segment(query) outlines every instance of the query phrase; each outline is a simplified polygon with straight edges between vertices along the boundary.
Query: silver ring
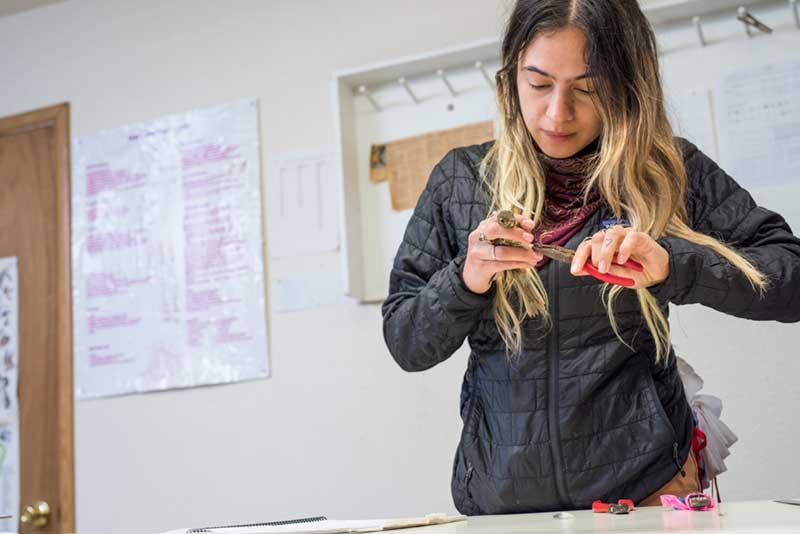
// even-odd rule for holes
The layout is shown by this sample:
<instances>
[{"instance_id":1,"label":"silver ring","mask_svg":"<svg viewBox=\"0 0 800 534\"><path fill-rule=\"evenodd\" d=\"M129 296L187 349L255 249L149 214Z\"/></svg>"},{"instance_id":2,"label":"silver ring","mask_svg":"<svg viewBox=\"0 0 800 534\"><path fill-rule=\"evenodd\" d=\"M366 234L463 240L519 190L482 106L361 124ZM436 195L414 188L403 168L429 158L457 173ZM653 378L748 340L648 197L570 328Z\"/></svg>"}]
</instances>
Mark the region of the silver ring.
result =
<instances>
[{"instance_id":1,"label":"silver ring","mask_svg":"<svg viewBox=\"0 0 800 534\"><path fill-rule=\"evenodd\" d=\"M492 260L496 261L497 260L496 255L496 245L492 245Z\"/></svg>"},{"instance_id":2,"label":"silver ring","mask_svg":"<svg viewBox=\"0 0 800 534\"><path fill-rule=\"evenodd\" d=\"M484 232L482 231L481 231L478 238L480 242L482 242L486 241L486 237Z\"/></svg>"}]
</instances>

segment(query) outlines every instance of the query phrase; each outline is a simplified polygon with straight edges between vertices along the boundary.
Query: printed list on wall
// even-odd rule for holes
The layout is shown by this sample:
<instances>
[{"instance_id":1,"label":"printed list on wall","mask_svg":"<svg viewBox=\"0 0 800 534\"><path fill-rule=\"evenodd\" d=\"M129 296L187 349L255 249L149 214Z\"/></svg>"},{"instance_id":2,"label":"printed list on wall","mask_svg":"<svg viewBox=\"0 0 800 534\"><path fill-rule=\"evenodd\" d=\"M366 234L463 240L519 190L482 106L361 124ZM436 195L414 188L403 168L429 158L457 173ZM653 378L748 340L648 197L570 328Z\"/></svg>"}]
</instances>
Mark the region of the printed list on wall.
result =
<instances>
[{"instance_id":1,"label":"printed list on wall","mask_svg":"<svg viewBox=\"0 0 800 534\"><path fill-rule=\"evenodd\" d=\"M268 376L257 105L250 100L169 116L73 139L73 241L72 245L75 368L76 395L80 399L248 380Z\"/></svg>"},{"instance_id":2,"label":"printed list on wall","mask_svg":"<svg viewBox=\"0 0 800 534\"><path fill-rule=\"evenodd\" d=\"M800 194L800 157L800 101L797 97L800 80L800 61L791 61L765 64L753 69L743 69L727 76L718 81L715 113L719 122L720 165L753 196L758 204L781 214L795 232L800 225L800 206L796 200Z\"/></svg>"},{"instance_id":3,"label":"printed list on wall","mask_svg":"<svg viewBox=\"0 0 800 534\"><path fill-rule=\"evenodd\" d=\"M800 103L797 97L797 89L800 82L800 61L765 64L757 68L738 71L720 80L717 89L716 115L719 121L721 163L726 170L745 187L784 187L788 185L795 185L800 174L800 160L797 156L800 145Z\"/></svg>"}]
</instances>

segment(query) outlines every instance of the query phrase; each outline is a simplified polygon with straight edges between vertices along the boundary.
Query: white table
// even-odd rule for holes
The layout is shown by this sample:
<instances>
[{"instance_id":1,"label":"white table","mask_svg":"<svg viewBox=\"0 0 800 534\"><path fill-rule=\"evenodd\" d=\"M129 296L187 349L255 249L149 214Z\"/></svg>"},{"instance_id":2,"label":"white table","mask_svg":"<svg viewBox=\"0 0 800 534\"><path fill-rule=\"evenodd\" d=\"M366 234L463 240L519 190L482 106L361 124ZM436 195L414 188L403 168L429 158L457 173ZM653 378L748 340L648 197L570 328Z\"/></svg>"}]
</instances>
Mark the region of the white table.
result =
<instances>
[{"instance_id":1,"label":"white table","mask_svg":"<svg viewBox=\"0 0 800 534\"><path fill-rule=\"evenodd\" d=\"M404 531L410 534L534 534L542 533L579 534L638 533L647 534L667 532L671 534L715 532L742 534L800 534L800 506L776 503L771 501L723 502L719 509L702 512L669 510L658 507L638 508L628 515L612 515L604 513L594 513L588 510L570 512L572 519L555 519L553 513L523 514L470 517L467 521Z\"/></svg>"}]
</instances>

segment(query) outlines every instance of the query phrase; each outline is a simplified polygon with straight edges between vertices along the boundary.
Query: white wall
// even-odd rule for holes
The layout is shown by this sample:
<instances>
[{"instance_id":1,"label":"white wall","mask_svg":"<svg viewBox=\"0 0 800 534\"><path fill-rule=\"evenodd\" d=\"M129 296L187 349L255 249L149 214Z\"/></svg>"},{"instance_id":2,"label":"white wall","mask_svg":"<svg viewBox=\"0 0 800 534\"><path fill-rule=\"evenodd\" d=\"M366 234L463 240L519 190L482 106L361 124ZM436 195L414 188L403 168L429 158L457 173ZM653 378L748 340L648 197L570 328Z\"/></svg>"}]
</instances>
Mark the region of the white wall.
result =
<instances>
[{"instance_id":1,"label":"white wall","mask_svg":"<svg viewBox=\"0 0 800 534\"><path fill-rule=\"evenodd\" d=\"M178 526L323 514L335 517L417 515L435 511L453 511L449 493L450 461L459 434L458 389L466 355L463 350L439 367L422 374L405 374L393 363L382 341L380 308L347 303L337 307L269 316L272 378L265 381L76 403L76 471L78 532L136 534ZM245 97L259 98L263 162L275 154L330 146L334 141L330 80L333 72L498 35L506 9L504 0L305 1L289 0L136 2L74 0L0 19L0 117L68 100L71 104L73 136ZM731 472L723 477L723 496L732 500L800 494L800 469L793 459L799 424L790 420L795 391L797 328L751 324L688 307L678 313L683 351L707 379L707 389L726 399L725 419L742 438L729 462ZM754 339L763 332L771 333L768 355ZM746 332L750 345L738 340L733 332ZM667 65L675 77L682 65Z\"/></svg>"},{"instance_id":2,"label":"white wall","mask_svg":"<svg viewBox=\"0 0 800 534\"><path fill-rule=\"evenodd\" d=\"M722 419L739 437L727 462L729 472L719 477L722 498L730 500L774 498L784 495L800 495L800 465L790 459L796 454L800 437L800 424L795 412L800 403L800 392L796 378L800 372L800 325L747 321L733 318L698 305L671 308L671 322L673 342L679 355L687 359L705 380L704 391L724 399ZM717 89L718 81L731 73L747 73L761 64L800 61L800 30L795 27L788 3L752 10L758 17L775 30L773 34L747 38L742 25L731 16L706 22L703 27L708 46L701 48L694 28L690 23L659 32L662 72L668 95L680 95L693 90ZM797 236L800 232L800 175L787 179L782 187L770 186L770 177L734 176L760 204L784 215ZM800 98L800 87L795 94Z\"/></svg>"},{"instance_id":3,"label":"white wall","mask_svg":"<svg viewBox=\"0 0 800 534\"><path fill-rule=\"evenodd\" d=\"M448 488L452 456L459 432L458 389L465 362L464 353L429 373L409 376L393 363L383 343L379 307L348 303L339 307L270 316L272 378L265 381L76 403L77 528L80 533L140 534L173 527L214 524L232 519L257 520L324 514L334 517L391 516L453 510ZM481 0L327 1L265 0L221 2L211 0L153 1L74 0L0 19L0 117L66 100L71 103L73 136L178 112L253 96L260 102L264 169L272 155L333 145L335 141L330 85L333 72L498 34L503 2Z\"/></svg>"}]
</instances>

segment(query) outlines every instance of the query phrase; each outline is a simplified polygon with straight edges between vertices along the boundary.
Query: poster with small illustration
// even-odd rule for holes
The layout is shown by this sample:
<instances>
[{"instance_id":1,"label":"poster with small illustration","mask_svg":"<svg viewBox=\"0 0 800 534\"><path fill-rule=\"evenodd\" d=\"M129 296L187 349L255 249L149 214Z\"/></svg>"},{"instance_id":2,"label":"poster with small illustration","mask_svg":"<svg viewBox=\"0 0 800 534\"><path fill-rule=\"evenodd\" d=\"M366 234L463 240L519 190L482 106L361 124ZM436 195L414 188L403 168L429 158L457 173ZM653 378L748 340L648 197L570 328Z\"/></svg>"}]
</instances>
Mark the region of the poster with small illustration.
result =
<instances>
[{"instance_id":1,"label":"poster with small illustration","mask_svg":"<svg viewBox=\"0 0 800 534\"><path fill-rule=\"evenodd\" d=\"M2 357L0 364L0 516L8 514L15 516L9 519L0 519L0 531L16 531L19 506L19 488L18 397L17 393L18 375L18 277L17 258L0 258L0 353Z\"/></svg>"}]
</instances>

